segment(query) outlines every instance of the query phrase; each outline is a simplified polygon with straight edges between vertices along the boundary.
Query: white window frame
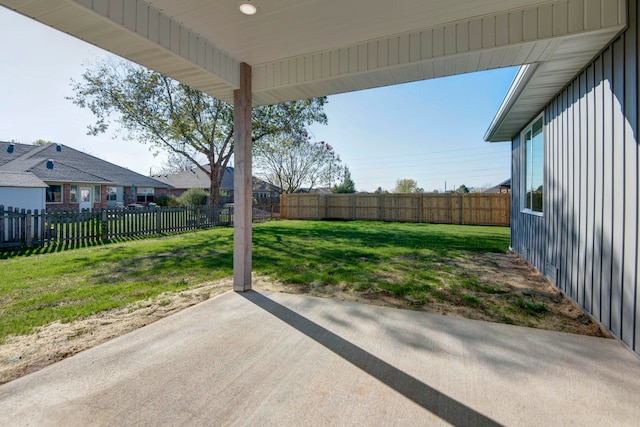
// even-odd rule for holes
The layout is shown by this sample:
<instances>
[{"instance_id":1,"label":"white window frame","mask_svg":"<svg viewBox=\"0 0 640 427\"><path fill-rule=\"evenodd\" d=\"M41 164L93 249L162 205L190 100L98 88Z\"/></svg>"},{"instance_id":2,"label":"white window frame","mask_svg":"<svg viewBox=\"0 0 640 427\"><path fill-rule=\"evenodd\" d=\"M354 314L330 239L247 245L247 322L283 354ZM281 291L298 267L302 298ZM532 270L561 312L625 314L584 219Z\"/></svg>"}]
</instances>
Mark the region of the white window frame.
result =
<instances>
[{"instance_id":1,"label":"white window frame","mask_svg":"<svg viewBox=\"0 0 640 427\"><path fill-rule=\"evenodd\" d=\"M79 204L79 186L76 184L70 184L70 196L69 203L72 204Z\"/></svg>"},{"instance_id":2,"label":"white window frame","mask_svg":"<svg viewBox=\"0 0 640 427\"><path fill-rule=\"evenodd\" d=\"M118 188L114 186L107 186L106 196L106 201L112 201L117 202L118 200L118 196L117 198L118 192ZM114 196L113 200L109 197Z\"/></svg>"},{"instance_id":3,"label":"white window frame","mask_svg":"<svg viewBox=\"0 0 640 427\"><path fill-rule=\"evenodd\" d=\"M546 137L544 116L542 112L526 126L522 131L520 136L521 156L521 190L520 194L521 198L521 208L520 212L537 216L543 216L545 209L545 165ZM531 172L531 168L533 160L533 145L528 146L527 141L527 133L531 132L533 140L533 126L541 121L541 126L542 162L541 160L542 190L541 211L533 210L533 200L531 200L531 207L527 207L528 195L528 178L533 179L533 177L526 176Z\"/></svg>"},{"instance_id":4,"label":"white window frame","mask_svg":"<svg viewBox=\"0 0 640 427\"><path fill-rule=\"evenodd\" d=\"M148 203L152 202L155 198L155 189L152 187L138 187L136 190L136 202L139 203Z\"/></svg>"}]
</instances>

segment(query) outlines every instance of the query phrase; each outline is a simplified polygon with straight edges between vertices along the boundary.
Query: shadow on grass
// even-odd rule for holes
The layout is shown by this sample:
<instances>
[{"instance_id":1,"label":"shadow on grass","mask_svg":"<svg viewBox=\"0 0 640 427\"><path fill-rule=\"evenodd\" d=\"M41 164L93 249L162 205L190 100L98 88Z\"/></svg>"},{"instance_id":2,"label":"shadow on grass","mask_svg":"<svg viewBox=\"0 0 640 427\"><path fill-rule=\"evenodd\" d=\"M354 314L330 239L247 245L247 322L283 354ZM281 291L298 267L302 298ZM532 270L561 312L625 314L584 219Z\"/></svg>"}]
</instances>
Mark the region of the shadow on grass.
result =
<instances>
[{"instance_id":1,"label":"shadow on grass","mask_svg":"<svg viewBox=\"0 0 640 427\"><path fill-rule=\"evenodd\" d=\"M0 249L0 259L7 259L19 257L24 257L87 248L98 247L113 244L149 240L196 233L206 231L210 231L211 229L205 230L191 230L141 235L122 236L103 240L101 239L77 241L72 240L66 241L56 241L48 244L36 245L29 247L5 248L4 250ZM224 228L230 229L229 226Z\"/></svg>"},{"instance_id":2,"label":"shadow on grass","mask_svg":"<svg viewBox=\"0 0 640 427\"><path fill-rule=\"evenodd\" d=\"M453 425L460 426L501 426L497 422L439 391L332 332L302 316L286 307L254 291L239 294L251 302L307 336L353 365L370 375L438 417Z\"/></svg>"}]
</instances>

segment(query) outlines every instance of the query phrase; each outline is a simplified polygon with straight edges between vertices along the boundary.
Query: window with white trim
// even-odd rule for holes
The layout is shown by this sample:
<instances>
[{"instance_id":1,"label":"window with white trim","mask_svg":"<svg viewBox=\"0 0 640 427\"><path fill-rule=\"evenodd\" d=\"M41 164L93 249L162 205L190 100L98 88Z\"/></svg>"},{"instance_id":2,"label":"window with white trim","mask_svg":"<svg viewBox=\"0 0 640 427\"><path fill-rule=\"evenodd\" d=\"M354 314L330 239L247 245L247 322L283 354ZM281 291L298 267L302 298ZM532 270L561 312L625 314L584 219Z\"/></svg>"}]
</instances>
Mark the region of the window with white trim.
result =
<instances>
[{"instance_id":1,"label":"window with white trim","mask_svg":"<svg viewBox=\"0 0 640 427\"><path fill-rule=\"evenodd\" d=\"M78 186L76 185L71 185L70 188L70 198L69 202L72 203L78 203Z\"/></svg>"},{"instance_id":2,"label":"window with white trim","mask_svg":"<svg viewBox=\"0 0 640 427\"><path fill-rule=\"evenodd\" d=\"M138 203L149 203L154 201L154 188L138 187L136 193L136 199Z\"/></svg>"},{"instance_id":3,"label":"window with white trim","mask_svg":"<svg viewBox=\"0 0 640 427\"><path fill-rule=\"evenodd\" d=\"M117 187L113 187L109 186L107 187L106 196L106 200L109 201L117 201Z\"/></svg>"},{"instance_id":4,"label":"window with white trim","mask_svg":"<svg viewBox=\"0 0 640 427\"><path fill-rule=\"evenodd\" d=\"M522 198L523 202L522 211L541 214L543 211L544 179L544 144L543 117L539 115L522 133L523 161L523 174L522 181L524 184Z\"/></svg>"}]
</instances>

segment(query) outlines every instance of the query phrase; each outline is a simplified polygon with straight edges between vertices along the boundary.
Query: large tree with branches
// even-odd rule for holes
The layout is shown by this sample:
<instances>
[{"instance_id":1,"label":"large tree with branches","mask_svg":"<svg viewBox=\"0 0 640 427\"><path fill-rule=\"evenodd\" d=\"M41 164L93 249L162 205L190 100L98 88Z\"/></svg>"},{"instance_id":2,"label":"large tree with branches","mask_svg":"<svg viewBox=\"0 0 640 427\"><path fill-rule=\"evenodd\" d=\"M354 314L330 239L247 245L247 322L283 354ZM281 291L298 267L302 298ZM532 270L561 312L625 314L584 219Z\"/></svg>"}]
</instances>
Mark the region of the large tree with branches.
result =
<instances>
[{"instance_id":1,"label":"large tree with branches","mask_svg":"<svg viewBox=\"0 0 640 427\"><path fill-rule=\"evenodd\" d=\"M265 138L254 147L256 172L265 181L278 187L283 194L294 193L306 186L309 191L319 184L324 184L330 187L335 179L342 173L343 168L339 157L331 146L323 141L319 142L312 142L307 136L299 137L294 137L284 134L279 134L273 137Z\"/></svg>"},{"instance_id":2,"label":"large tree with branches","mask_svg":"<svg viewBox=\"0 0 640 427\"><path fill-rule=\"evenodd\" d=\"M86 70L80 81L72 81L74 95L68 99L80 107L90 109L96 117L96 123L89 126L89 134L95 135L106 131L112 123L119 124L119 136L150 145L155 152L165 151L186 159L208 175L210 179L209 204L217 204L223 174L233 154L233 107L228 104L161 74L122 60L107 60L95 63ZM327 123L327 118L323 109L327 97L255 107L252 112L253 142L257 142L268 136L286 135L306 135L306 127L313 123Z\"/></svg>"}]
</instances>

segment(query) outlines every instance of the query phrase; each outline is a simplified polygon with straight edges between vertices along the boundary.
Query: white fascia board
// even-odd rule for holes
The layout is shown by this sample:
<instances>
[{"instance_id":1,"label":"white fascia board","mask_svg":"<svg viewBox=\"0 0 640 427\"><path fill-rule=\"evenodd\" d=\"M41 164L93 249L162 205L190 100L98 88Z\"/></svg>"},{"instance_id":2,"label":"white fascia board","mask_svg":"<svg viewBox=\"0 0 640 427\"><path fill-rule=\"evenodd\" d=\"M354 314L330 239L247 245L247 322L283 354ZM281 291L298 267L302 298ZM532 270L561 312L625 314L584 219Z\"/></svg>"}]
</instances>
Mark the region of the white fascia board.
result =
<instances>
[{"instance_id":1,"label":"white fascia board","mask_svg":"<svg viewBox=\"0 0 640 427\"><path fill-rule=\"evenodd\" d=\"M488 142L501 142L503 141L494 139L496 134L503 123L506 119L514 105L526 87L538 68L539 64L535 63L531 64L526 64L521 66L515 76L497 112L484 136L484 140Z\"/></svg>"}]
</instances>

